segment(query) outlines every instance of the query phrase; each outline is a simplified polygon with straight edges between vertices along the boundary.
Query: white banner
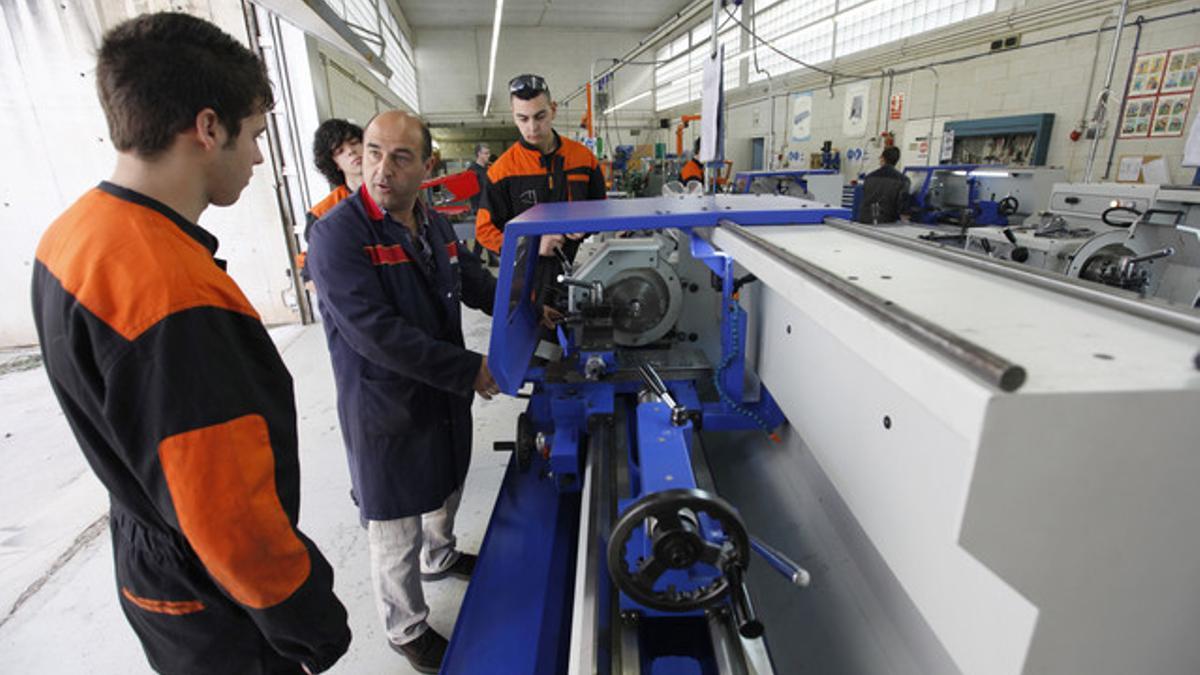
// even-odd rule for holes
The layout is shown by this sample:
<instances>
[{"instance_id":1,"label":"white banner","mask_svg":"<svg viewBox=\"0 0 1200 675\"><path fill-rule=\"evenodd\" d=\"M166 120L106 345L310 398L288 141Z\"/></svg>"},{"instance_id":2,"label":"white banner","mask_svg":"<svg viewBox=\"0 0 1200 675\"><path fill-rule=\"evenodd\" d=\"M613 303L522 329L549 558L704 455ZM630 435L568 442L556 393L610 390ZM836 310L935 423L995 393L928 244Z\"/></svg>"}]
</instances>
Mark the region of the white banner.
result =
<instances>
[{"instance_id":1,"label":"white banner","mask_svg":"<svg viewBox=\"0 0 1200 675\"><path fill-rule=\"evenodd\" d=\"M846 86L843 121L843 135L853 138L857 138L865 136L867 128L867 116L869 100L870 82L860 82Z\"/></svg>"},{"instance_id":2,"label":"white banner","mask_svg":"<svg viewBox=\"0 0 1200 675\"><path fill-rule=\"evenodd\" d=\"M812 92L804 92L802 93L794 93L791 97L791 123L790 142L803 142L811 139L811 129L813 102Z\"/></svg>"}]
</instances>

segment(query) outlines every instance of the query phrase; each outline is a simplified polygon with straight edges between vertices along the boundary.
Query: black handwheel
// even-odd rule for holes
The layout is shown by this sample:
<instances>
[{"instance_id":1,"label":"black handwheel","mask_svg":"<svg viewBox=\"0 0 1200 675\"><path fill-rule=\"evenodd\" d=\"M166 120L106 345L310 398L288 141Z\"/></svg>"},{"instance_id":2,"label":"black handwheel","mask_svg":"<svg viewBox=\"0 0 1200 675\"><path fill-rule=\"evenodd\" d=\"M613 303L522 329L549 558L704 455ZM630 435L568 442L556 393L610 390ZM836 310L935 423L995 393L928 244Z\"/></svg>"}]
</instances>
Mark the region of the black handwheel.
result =
<instances>
[{"instance_id":1,"label":"black handwheel","mask_svg":"<svg viewBox=\"0 0 1200 675\"><path fill-rule=\"evenodd\" d=\"M998 210L999 214L1007 217L1018 212L1019 208L1019 200L1015 197L1010 195L1003 198L998 204Z\"/></svg>"},{"instance_id":2,"label":"black handwheel","mask_svg":"<svg viewBox=\"0 0 1200 675\"><path fill-rule=\"evenodd\" d=\"M652 493L643 497L629 507L617 521L610 536L607 554L610 575L620 590L643 606L667 612L687 612L707 607L720 601L732 588L728 570L744 571L748 564L750 551L748 534L738 512L721 498L697 489L678 489ZM661 576L670 569L686 569L698 562L706 563L719 571L719 576L710 583L692 590L681 591L672 586L659 590L653 588ZM635 570L630 570L625 555L628 542L643 523L647 528L652 544L650 556L639 559ZM701 535L699 519L701 512L720 525L727 539L721 544L708 541Z\"/></svg>"}]
</instances>

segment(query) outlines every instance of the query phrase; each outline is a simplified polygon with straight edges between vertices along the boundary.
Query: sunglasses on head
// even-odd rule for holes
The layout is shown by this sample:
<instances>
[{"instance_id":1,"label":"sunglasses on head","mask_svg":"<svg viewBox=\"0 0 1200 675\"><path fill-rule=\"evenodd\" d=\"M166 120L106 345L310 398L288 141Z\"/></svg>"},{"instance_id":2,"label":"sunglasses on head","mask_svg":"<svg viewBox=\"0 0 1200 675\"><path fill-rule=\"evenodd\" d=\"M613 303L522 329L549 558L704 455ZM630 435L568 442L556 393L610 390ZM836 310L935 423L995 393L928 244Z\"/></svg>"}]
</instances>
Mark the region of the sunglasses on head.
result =
<instances>
[{"instance_id":1,"label":"sunglasses on head","mask_svg":"<svg viewBox=\"0 0 1200 675\"><path fill-rule=\"evenodd\" d=\"M548 93L548 87L545 80L541 76L530 74L524 74L513 78L509 83L509 89L510 93L524 99L531 98L542 93Z\"/></svg>"}]
</instances>

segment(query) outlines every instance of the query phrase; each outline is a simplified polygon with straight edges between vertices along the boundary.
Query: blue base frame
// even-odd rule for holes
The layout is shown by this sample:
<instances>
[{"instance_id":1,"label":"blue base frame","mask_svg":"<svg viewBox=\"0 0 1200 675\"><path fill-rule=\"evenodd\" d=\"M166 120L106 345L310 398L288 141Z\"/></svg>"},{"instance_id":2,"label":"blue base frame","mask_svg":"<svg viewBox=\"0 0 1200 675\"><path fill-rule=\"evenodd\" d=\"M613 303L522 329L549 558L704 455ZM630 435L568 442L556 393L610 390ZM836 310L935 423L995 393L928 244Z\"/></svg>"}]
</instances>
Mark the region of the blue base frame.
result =
<instances>
[{"instance_id":1,"label":"blue base frame","mask_svg":"<svg viewBox=\"0 0 1200 675\"><path fill-rule=\"evenodd\" d=\"M566 671L573 599L575 548L580 505L578 493L559 493L553 482L539 479L539 465L525 472L518 470L514 457L509 463L459 616L440 672L449 675L474 675L482 672L497 675L556 675Z\"/></svg>"}]
</instances>

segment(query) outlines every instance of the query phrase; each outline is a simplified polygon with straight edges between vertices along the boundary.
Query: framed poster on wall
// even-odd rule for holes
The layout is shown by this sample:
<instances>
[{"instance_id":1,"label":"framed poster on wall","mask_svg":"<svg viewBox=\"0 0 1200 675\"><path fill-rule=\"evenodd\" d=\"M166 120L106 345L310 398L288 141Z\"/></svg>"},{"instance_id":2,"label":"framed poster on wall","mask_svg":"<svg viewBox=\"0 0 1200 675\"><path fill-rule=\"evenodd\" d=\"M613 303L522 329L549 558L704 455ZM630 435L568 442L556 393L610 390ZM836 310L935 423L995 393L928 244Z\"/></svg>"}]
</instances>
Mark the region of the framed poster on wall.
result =
<instances>
[{"instance_id":1,"label":"framed poster on wall","mask_svg":"<svg viewBox=\"0 0 1200 675\"><path fill-rule=\"evenodd\" d=\"M1200 46L1189 47L1138 55L1134 63L1134 70L1121 114L1121 121L1118 131L1118 138L1170 137L1183 135L1187 116L1200 67Z\"/></svg>"},{"instance_id":2,"label":"framed poster on wall","mask_svg":"<svg viewBox=\"0 0 1200 675\"><path fill-rule=\"evenodd\" d=\"M1163 73L1166 66L1168 51L1143 54L1138 56L1135 62L1134 73L1131 79L1127 96L1132 97L1157 94L1162 82Z\"/></svg>"},{"instance_id":3,"label":"framed poster on wall","mask_svg":"<svg viewBox=\"0 0 1200 675\"><path fill-rule=\"evenodd\" d=\"M1173 136L1182 136L1190 105L1191 91L1185 93L1159 96L1155 105L1153 120L1151 127L1150 136L1154 137Z\"/></svg>"},{"instance_id":4,"label":"framed poster on wall","mask_svg":"<svg viewBox=\"0 0 1200 675\"><path fill-rule=\"evenodd\" d=\"M1156 97L1149 97L1131 98L1126 101L1122 116L1122 120L1119 133L1119 138L1129 138L1146 137L1150 134L1151 123L1155 107Z\"/></svg>"},{"instance_id":5,"label":"framed poster on wall","mask_svg":"<svg viewBox=\"0 0 1200 675\"><path fill-rule=\"evenodd\" d=\"M1198 72L1200 72L1200 46L1188 47L1190 48L1171 50L1168 56L1166 68L1160 92L1164 94L1187 92L1192 91L1195 86Z\"/></svg>"}]
</instances>

